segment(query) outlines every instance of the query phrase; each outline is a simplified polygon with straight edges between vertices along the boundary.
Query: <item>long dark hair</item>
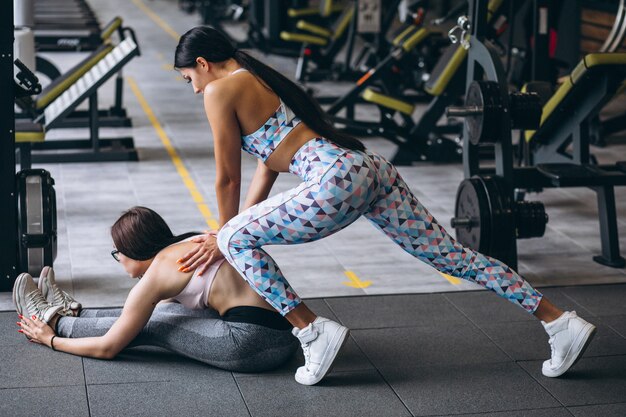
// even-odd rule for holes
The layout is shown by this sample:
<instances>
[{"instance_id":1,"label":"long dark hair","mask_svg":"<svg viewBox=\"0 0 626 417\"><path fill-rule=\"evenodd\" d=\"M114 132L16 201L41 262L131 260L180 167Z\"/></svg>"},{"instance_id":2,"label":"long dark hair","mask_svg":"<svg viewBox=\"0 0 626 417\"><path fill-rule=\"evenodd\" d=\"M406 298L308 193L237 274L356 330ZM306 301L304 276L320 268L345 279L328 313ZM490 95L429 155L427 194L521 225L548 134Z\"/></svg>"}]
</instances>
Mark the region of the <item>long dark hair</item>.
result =
<instances>
[{"instance_id":1,"label":"long dark hair","mask_svg":"<svg viewBox=\"0 0 626 417\"><path fill-rule=\"evenodd\" d=\"M111 234L115 247L125 256L131 259L139 261L147 260L152 258L165 247L183 240L189 237L199 234L198 232L190 232L175 236L170 229L162 217L154 211L145 207L135 206L124 212L111 228Z\"/></svg>"},{"instance_id":2,"label":"long dark hair","mask_svg":"<svg viewBox=\"0 0 626 417\"><path fill-rule=\"evenodd\" d=\"M201 57L209 62L216 63L223 62L232 58L240 65L262 81L310 128L317 133L340 146L354 150L365 150L363 143L357 139L336 129L329 120L327 114L323 111L318 103L296 84L270 67L264 64L247 53L234 47L224 35L215 29L203 26L199 26L191 29L181 36L175 51L174 68L193 68L197 65L196 58Z\"/></svg>"}]
</instances>

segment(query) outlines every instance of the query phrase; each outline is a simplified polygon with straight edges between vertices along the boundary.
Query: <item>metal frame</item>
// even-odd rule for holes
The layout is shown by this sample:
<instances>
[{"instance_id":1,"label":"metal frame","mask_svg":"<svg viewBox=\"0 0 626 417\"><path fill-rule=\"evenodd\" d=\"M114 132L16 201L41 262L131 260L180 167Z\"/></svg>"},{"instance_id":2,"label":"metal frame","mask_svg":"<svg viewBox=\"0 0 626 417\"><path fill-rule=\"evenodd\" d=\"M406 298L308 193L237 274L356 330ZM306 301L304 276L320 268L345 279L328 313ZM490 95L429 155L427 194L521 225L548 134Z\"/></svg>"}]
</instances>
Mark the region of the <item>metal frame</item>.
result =
<instances>
[{"instance_id":1,"label":"metal frame","mask_svg":"<svg viewBox=\"0 0 626 417\"><path fill-rule=\"evenodd\" d=\"M97 95L98 88L102 85L112 76L120 71L126 63L136 55L140 55L140 50L138 44L136 50L125 57L108 70L107 74L99 79L68 106L52 121L46 120L46 130L57 127L61 127L65 117L73 113L77 106L87 99L89 104L88 116L89 138L85 139L60 140L48 141L40 143L34 143L29 146L20 147L20 152L53 150L54 152L31 153L31 161L35 163L62 162L92 162L115 161L138 161L138 156L132 137L124 137L105 139L99 137L99 129L100 125ZM124 29L137 45L135 33L129 28ZM28 161L27 156L22 156L24 161ZM72 150L68 152L56 152L64 150Z\"/></svg>"},{"instance_id":2,"label":"metal frame","mask_svg":"<svg viewBox=\"0 0 626 417\"><path fill-rule=\"evenodd\" d=\"M18 247L17 234L17 203L15 173L15 123L14 102L15 96L14 83L13 44L14 38L13 1L3 4L3 13L0 13L0 91L4 92L0 96L0 141L0 229L4 235L0 242L0 291L10 291L17 276Z\"/></svg>"},{"instance_id":3,"label":"metal frame","mask_svg":"<svg viewBox=\"0 0 626 417\"><path fill-rule=\"evenodd\" d=\"M615 52L621 45L623 41L626 36L626 0L620 0L616 17L615 21L610 33L602 47L600 48L599 52Z\"/></svg>"},{"instance_id":4,"label":"metal frame","mask_svg":"<svg viewBox=\"0 0 626 417\"><path fill-rule=\"evenodd\" d=\"M469 139L467 124L464 124L463 135L464 152L463 161L465 179L477 175L495 174L503 178L508 185L505 198L513 198L515 188L530 189L557 187L588 187L595 191L597 195L602 251L602 255L593 257L594 261L607 266L622 268L626 265L626 261L620 254L614 192L614 186L626 184L626 172L620 172L616 165L598 166L593 170L587 168L585 164L589 161L588 116L581 115L575 130L568 130L575 144L578 160L584 175L572 179L567 176L549 175L557 171L558 166L549 164L534 166L519 168L513 167L513 151L510 116L507 110L501 120L500 142L494 144L495 152L495 172L492 168L480 169L479 146L472 145ZM483 42L485 35L488 0L472 0L469 5L471 28L470 47L468 55L467 80L467 87L475 80L484 79L497 82L499 86L504 109L509 109L509 95L505 72L499 56ZM510 252L502 260L515 270L517 266L517 250L515 233L511 231ZM594 93L602 92L602 88L596 88ZM565 146L562 140L558 146ZM578 162L570 159L568 162Z\"/></svg>"}]
</instances>

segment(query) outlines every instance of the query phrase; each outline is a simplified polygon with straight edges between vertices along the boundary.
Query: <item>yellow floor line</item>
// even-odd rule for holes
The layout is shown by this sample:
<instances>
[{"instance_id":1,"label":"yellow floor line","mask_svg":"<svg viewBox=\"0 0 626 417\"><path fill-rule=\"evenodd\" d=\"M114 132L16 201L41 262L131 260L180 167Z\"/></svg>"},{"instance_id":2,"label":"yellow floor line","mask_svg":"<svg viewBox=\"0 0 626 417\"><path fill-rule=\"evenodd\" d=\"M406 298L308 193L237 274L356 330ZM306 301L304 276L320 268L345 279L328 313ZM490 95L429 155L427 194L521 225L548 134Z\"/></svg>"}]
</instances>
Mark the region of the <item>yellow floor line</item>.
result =
<instances>
[{"instance_id":1,"label":"yellow floor line","mask_svg":"<svg viewBox=\"0 0 626 417\"><path fill-rule=\"evenodd\" d=\"M371 281L362 281L358 278L354 272L347 270L343 272L348 278L351 281L346 281L342 282L344 285L349 286L355 288L365 288L369 287L372 283Z\"/></svg>"},{"instance_id":2,"label":"yellow floor line","mask_svg":"<svg viewBox=\"0 0 626 417\"><path fill-rule=\"evenodd\" d=\"M442 276L452 284L454 285L458 285L461 283L461 279L454 277L450 275L439 272L440 275Z\"/></svg>"},{"instance_id":3,"label":"yellow floor line","mask_svg":"<svg viewBox=\"0 0 626 417\"><path fill-rule=\"evenodd\" d=\"M177 171L191 195L198 208L205 220L208 227L213 230L219 228L219 222L215 219L203 198L196 185L171 142L154 113L141 92L133 77L127 77L127 81L129 85L154 128L172 161Z\"/></svg>"},{"instance_id":4,"label":"yellow floor line","mask_svg":"<svg viewBox=\"0 0 626 417\"><path fill-rule=\"evenodd\" d=\"M135 5L140 9L149 17L160 27L174 39L174 40L179 41L180 35L174 30L153 11L146 5L140 0L132 0Z\"/></svg>"}]
</instances>

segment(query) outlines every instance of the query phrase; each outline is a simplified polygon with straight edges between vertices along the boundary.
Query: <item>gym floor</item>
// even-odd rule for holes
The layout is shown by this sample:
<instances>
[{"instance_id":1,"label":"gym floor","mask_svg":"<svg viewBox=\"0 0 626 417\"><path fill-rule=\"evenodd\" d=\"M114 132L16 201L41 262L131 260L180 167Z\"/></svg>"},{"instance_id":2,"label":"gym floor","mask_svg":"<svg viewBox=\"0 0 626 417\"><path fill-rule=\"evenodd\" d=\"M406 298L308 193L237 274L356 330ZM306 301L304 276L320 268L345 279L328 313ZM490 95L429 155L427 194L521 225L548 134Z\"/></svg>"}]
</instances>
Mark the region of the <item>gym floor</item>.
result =
<instances>
[{"instance_id":1,"label":"gym floor","mask_svg":"<svg viewBox=\"0 0 626 417\"><path fill-rule=\"evenodd\" d=\"M352 329L352 337L329 377L315 387L300 386L292 378L301 356L275 371L263 374L241 374L222 371L154 349L130 349L114 361L83 359L29 344L15 330L15 314L9 293L0 293L0 328L6 336L0 339L0 416L213 415L217 416L332 415L377 416L408 415L559 416L626 416L626 270L600 266L592 260L600 245L595 193L588 189L556 189L528 198L544 201L550 220L544 238L518 241L519 272L561 308L574 310L598 326L598 335L584 357L566 377L551 379L541 376L541 361L550 356L547 337L539 323L520 309L473 284L450 280L408 255L363 220L322 241L290 247L269 247L268 252L275 258L296 290L318 314L335 319ZM162 214L176 233L209 228L215 223L217 208L213 187L212 139L200 96L196 96L172 68L173 52L179 35L198 23L198 16L181 13L173 0L114 0L90 3L103 24L118 14L136 31L142 54L125 68L124 104L133 120L133 129L102 129L102 136L133 135L141 162L41 165L55 177L58 203L59 237L58 257L54 265L59 283L87 307L120 307L133 283L110 256L109 227L122 211L134 205L145 205ZM461 164L426 164L400 168L401 174L427 208L449 231L457 186L463 177ZM626 136L610 137L608 147L592 149L602 164L625 159ZM626 248L626 193L618 189L616 197L621 248ZM295 72L295 60L267 55L263 59L290 77ZM395 153L395 146L384 139L366 138L366 146L388 157ZM83 56L75 53L48 53L48 57L65 70ZM295 186L299 179L287 174L279 176L275 192ZM243 158L244 180L250 179L257 162L246 154ZM112 83L100 89L102 108L113 99ZM47 140L78 135L69 129L49 132ZM346 86L330 83L318 87L322 91L340 91Z\"/></svg>"}]
</instances>

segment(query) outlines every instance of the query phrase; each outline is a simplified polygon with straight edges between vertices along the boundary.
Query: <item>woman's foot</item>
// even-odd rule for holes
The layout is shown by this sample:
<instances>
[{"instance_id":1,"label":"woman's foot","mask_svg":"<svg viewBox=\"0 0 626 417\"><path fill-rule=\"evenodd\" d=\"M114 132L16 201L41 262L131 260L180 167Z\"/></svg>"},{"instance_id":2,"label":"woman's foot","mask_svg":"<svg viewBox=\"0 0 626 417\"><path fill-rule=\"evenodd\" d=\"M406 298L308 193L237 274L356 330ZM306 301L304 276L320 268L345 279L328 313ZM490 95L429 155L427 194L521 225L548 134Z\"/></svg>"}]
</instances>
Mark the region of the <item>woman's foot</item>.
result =
<instances>
[{"instance_id":1,"label":"woman's foot","mask_svg":"<svg viewBox=\"0 0 626 417\"><path fill-rule=\"evenodd\" d=\"M305 360L305 365L297 369L295 376L295 380L299 383L305 385L313 385L319 382L329 372L334 360L341 348L347 340L349 333L349 329L331 320L322 317L318 317L304 329L293 328L292 332L300 341L302 346Z\"/></svg>"},{"instance_id":2,"label":"woman's foot","mask_svg":"<svg viewBox=\"0 0 626 417\"><path fill-rule=\"evenodd\" d=\"M64 308L58 313L65 316L77 316L79 311L83 306L67 293L59 288L56 284L54 270L50 266L45 266L42 270L39 278L38 287L46 300L52 305L59 305Z\"/></svg>"},{"instance_id":3,"label":"woman's foot","mask_svg":"<svg viewBox=\"0 0 626 417\"><path fill-rule=\"evenodd\" d=\"M544 376L551 377L557 377L563 374L575 364L580 358L595 335L596 327L577 316L575 311L563 313L560 317L549 323L541 322L550 337L549 342L551 349L551 359L547 360L543 363L542 372Z\"/></svg>"},{"instance_id":4,"label":"woman's foot","mask_svg":"<svg viewBox=\"0 0 626 417\"><path fill-rule=\"evenodd\" d=\"M13 301L19 315L25 316L31 318L34 316L45 323L49 323L53 317L64 308L59 305L51 305L45 299L32 278L28 273L23 273L19 275L14 284L13 291Z\"/></svg>"}]
</instances>

